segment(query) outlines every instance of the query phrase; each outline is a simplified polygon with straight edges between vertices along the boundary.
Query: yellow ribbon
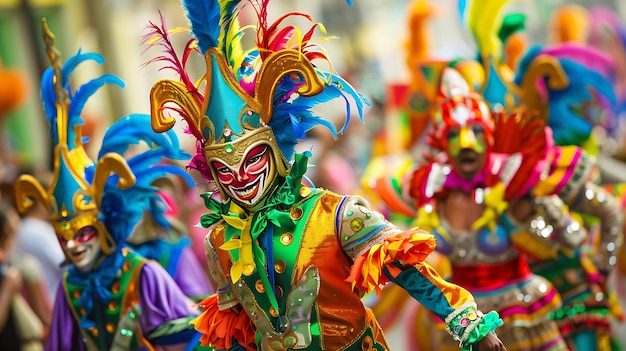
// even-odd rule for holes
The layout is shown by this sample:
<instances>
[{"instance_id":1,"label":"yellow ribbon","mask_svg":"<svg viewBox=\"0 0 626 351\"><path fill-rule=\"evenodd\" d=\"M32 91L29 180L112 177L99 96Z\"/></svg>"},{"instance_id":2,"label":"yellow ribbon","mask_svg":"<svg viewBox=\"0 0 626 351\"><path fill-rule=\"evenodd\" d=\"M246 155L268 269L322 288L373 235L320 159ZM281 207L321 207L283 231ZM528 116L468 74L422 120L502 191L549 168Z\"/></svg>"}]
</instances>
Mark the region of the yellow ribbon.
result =
<instances>
[{"instance_id":1,"label":"yellow ribbon","mask_svg":"<svg viewBox=\"0 0 626 351\"><path fill-rule=\"evenodd\" d=\"M472 226L472 230L478 230L479 228L486 227L493 231L495 230L497 220L502 213L508 208L508 203L504 201L505 187L503 183L499 182L498 184L490 188L486 189L484 196L484 202L486 206L482 216L475 221Z\"/></svg>"},{"instance_id":2,"label":"yellow ribbon","mask_svg":"<svg viewBox=\"0 0 626 351\"><path fill-rule=\"evenodd\" d=\"M254 261L251 231L252 221L252 216L246 216L245 211L232 203L229 213L235 214L235 217L224 213L222 217L230 226L241 231L239 238L235 237L232 238L227 242L221 245L220 249L231 251L232 250L238 250L239 259L233 264L230 271L231 279L233 283L240 279L244 271L248 272L252 272L256 266Z\"/></svg>"},{"instance_id":3,"label":"yellow ribbon","mask_svg":"<svg viewBox=\"0 0 626 351\"><path fill-rule=\"evenodd\" d=\"M436 229L437 233L443 237L445 241L450 241L451 237L446 230L441 224L439 218L436 208L433 204L429 204L419 208L417 213L417 217L413 223L413 227L416 227L431 233Z\"/></svg>"}]
</instances>

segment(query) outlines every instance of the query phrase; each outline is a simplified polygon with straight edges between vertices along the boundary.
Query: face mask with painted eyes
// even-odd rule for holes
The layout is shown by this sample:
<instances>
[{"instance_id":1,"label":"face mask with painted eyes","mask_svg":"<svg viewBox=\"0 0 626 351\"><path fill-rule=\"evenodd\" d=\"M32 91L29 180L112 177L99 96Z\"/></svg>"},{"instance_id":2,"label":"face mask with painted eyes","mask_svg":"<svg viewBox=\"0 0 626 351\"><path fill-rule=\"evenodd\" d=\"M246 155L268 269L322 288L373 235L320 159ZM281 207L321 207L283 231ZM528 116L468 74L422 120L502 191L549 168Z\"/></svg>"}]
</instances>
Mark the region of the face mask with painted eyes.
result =
<instances>
[{"instance_id":1,"label":"face mask with painted eyes","mask_svg":"<svg viewBox=\"0 0 626 351\"><path fill-rule=\"evenodd\" d=\"M488 143L484 127L479 123L474 122L462 127L452 127L447 131L448 147L448 155L452 157L458 156L463 149L469 149L479 154L485 153L487 149Z\"/></svg>"},{"instance_id":2,"label":"face mask with painted eyes","mask_svg":"<svg viewBox=\"0 0 626 351\"><path fill-rule=\"evenodd\" d=\"M225 194L237 203L246 208L252 209L261 204L266 194L272 190L276 176L276 168L275 161L271 152L270 147L266 144L258 144L256 145L251 145L244 153L238 164L230 164L226 161L218 158L211 159L210 164L215 171L216 176L216 180Z\"/></svg>"},{"instance_id":3,"label":"face mask with painted eyes","mask_svg":"<svg viewBox=\"0 0 626 351\"><path fill-rule=\"evenodd\" d=\"M86 226L78 230L72 239L67 240L60 236L57 237L62 248L66 255L76 267L80 271L84 273L92 270L100 253L101 249L97 228L93 226Z\"/></svg>"},{"instance_id":4,"label":"face mask with painted eyes","mask_svg":"<svg viewBox=\"0 0 626 351\"><path fill-rule=\"evenodd\" d=\"M447 152L451 160L454 167L459 174L466 178L470 178L477 174L483 167L487 156L488 142L484 127L479 123L470 123L462 127L451 127L447 132Z\"/></svg>"}]
</instances>

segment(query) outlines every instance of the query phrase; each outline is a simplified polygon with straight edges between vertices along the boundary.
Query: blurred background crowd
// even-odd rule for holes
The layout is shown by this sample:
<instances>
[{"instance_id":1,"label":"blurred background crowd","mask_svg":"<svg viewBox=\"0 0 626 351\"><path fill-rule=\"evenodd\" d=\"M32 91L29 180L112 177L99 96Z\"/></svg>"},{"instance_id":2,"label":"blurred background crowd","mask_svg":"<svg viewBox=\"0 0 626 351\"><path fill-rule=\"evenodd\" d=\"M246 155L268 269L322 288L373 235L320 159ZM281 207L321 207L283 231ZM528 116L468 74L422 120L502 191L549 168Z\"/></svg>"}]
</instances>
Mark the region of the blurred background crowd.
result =
<instances>
[{"instance_id":1,"label":"blurred background crowd","mask_svg":"<svg viewBox=\"0 0 626 351\"><path fill-rule=\"evenodd\" d=\"M105 64L81 67L87 77L107 73L119 76L126 84L125 88L106 87L92 98L84 109L84 134L91 139L89 152L97 151L104 131L116 119L131 113L147 113L149 109L149 90L155 82L169 73L142 66L156 55L141 44L148 22L159 23L159 11L163 14L169 28L188 27L179 0L0 0L0 201L0 263L14 257L11 268L2 272L9 284L2 284L2 292L22 292L40 320L44 331L49 320L56 287L64 268L59 265L65 260L42 208L37 208L21 219L10 206L13 201L13 183L21 173L33 174L44 184L49 181L52 158L51 143L39 93L39 78L48 64L41 34L41 18L45 17L57 40L56 46L64 53L74 53L78 50L101 53L105 58ZM373 157L405 152L402 142L402 124L399 120L401 107L398 97L409 82L410 76L407 61L407 44L409 36L408 11L413 0L355 0L351 8L342 0L322 0L310 1L274 0L272 4L278 14L294 11L307 13L325 26L329 40L323 44L329 55L334 69L361 91L372 103L365 112L364 123L352 123L338 141L320 127L298 146L300 151L311 150L313 154L309 176L315 185L343 194L363 193L362 178ZM463 0L433 0L429 8L432 14L425 26L429 57L445 60L473 57L477 47L459 17L458 6ZM506 11L526 14L525 36L529 44L548 44L555 39L553 14L565 4L579 5L581 9L588 10L602 6L626 24L626 0L525 0L508 3ZM171 216L176 217L180 232L189 233L195 255L202 263L204 253L201 244L202 230L194 227L204 208L197 194L208 187L197 177L198 183L194 189L173 180L169 185L172 207ZM605 139L601 146L608 150L604 163L608 179L626 182L626 171L621 126L626 116L617 116L618 130L611 139ZM617 67L626 66L626 47L622 46L611 53ZM342 106L328 105L320 112L329 118L343 113ZM195 140L180 130L181 142L191 151ZM190 62L201 72L204 62ZM0 298L0 330L4 324ZM181 49L187 37L181 37Z\"/></svg>"}]
</instances>

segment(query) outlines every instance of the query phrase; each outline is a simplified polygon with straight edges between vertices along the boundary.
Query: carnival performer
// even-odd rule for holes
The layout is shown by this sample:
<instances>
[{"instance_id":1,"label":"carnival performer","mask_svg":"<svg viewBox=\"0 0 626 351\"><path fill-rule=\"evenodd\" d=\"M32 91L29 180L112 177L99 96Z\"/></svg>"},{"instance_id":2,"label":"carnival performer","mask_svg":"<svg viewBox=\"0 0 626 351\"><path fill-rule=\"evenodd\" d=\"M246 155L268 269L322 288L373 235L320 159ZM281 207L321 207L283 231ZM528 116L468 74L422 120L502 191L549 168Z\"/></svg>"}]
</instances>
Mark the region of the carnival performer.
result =
<instances>
[{"instance_id":1,"label":"carnival performer","mask_svg":"<svg viewBox=\"0 0 626 351\"><path fill-rule=\"evenodd\" d=\"M337 133L331 123L313 113L311 107L334 98L354 98L360 115L365 99L339 76L312 64L313 59L329 60L311 39L318 23L306 31L282 23L291 16L310 17L302 13L288 13L272 24L268 19L268 2L221 2L214 1L183 1L198 48L206 60L205 91L200 91L181 66L177 67L182 81L163 80L156 83L151 92L153 128L160 132L172 128L176 120L163 112L166 103L177 103L176 111L187 121L189 130L198 140L198 152L191 164L205 177L214 181L220 192L203 195L209 212L202 217L201 224L211 230L206 239L206 250L212 274L219 283L218 293L202 302L206 310L193 323L204 334L201 341L219 350L242 349L280 350L307 349L347 350L388 350L389 346L375 318L360 300L362 293L378 289L387 282L397 283L447 322L451 342L464 349L505 350L504 346L492 331L500 324L497 313L481 313L467 291L442 279L424 260L435 247L433 235L417 229L402 231L387 221L358 196L343 196L302 184L309 153L295 154L294 147L308 130L320 124ZM240 6L245 3L256 11L259 21L256 32L256 48L243 52L238 18ZM168 52L172 52L164 27L154 26ZM183 62L172 56L168 62Z\"/></svg>"},{"instance_id":2,"label":"carnival performer","mask_svg":"<svg viewBox=\"0 0 626 351\"><path fill-rule=\"evenodd\" d=\"M54 307L52 322L46 345L46 350L124 350L153 349L178 350L187 347L197 334L187 323L198 314L191 302L162 267L124 248L124 241L140 218L149 201L154 201L157 196L151 184L155 179L169 173L187 176L182 169L157 165L164 158L183 159L187 156L180 151L176 136L172 133L158 134L146 127L149 122L148 115L132 115L119 120L107 130L96 163L90 159L84 149L80 113L88 97L104 84L124 85L122 81L111 75L104 75L73 90L70 84L70 75L79 64L85 61L104 62L99 54L79 52L63 64L54 44L54 37L43 20L44 38L51 65L42 75L42 98L54 145L54 176L49 188L45 189L30 175L21 175L16 184L17 205L20 211L25 211L36 202L43 203L49 211L58 240L66 256L68 270L60 284ZM129 147L144 141L150 148L126 161L122 155Z\"/></svg>"},{"instance_id":3,"label":"carnival performer","mask_svg":"<svg viewBox=\"0 0 626 351\"><path fill-rule=\"evenodd\" d=\"M452 270L451 282L463 286L473 294L479 307L498 311L506 324L498 333L509 350L568 350L556 324L548 318L550 312L557 310L561 303L559 295L546 279L532 273L526 260L525 252L542 250L549 253L560 249L573 250L586 238L586 231L565 212L536 236L522 230L527 221L534 221L534 200L557 194L568 202L594 188L586 182L594 165L579 147L554 148L549 132L541 120L528 118L521 112L511 115L495 114L481 97L472 91L458 72L448 68L443 73L441 103L433 112L433 129L428 143L437 152L430 161L418 166L408 174L404 188L419 208L415 225L433 232L437 240L437 251L446 255L450 259ZM442 338L438 349L444 350L451 349L455 346ZM605 256L601 258L605 262L610 258ZM581 199L582 203L592 201Z\"/></svg>"},{"instance_id":4,"label":"carnival performer","mask_svg":"<svg viewBox=\"0 0 626 351\"><path fill-rule=\"evenodd\" d=\"M175 215L177 214L176 205L172 197L163 190L158 192L158 197L151 199L143 216L130 235L126 240L127 244L137 253L145 258L157 261L170 275L178 285L185 295L196 303L214 292L201 264L191 250L189 238L183 233L178 233L173 224L176 220Z\"/></svg>"},{"instance_id":5,"label":"carnival performer","mask_svg":"<svg viewBox=\"0 0 626 351\"><path fill-rule=\"evenodd\" d=\"M586 153L603 158L599 149L600 141L597 131L602 128L608 136L616 124L611 112L616 101L611 76L613 64L609 57L585 43L587 22L585 10L578 6L566 5L554 17L552 29L557 43L529 48L512 74L506 74L499 64L496 52L499 42L494 40L484 22L474 21L472 28L480 45L480 59L489 77L482 87L485 99L494 106L499 104L509 111L519 107L527 109L528 113L538 113L550 128L557 146L575 145L583 148ZM538 234L545 229L536 226L559 226L559 221L551 223L560 212L559 207L568 206L581 224L588 228L592 222L600 229L572 252L555 251L552 255L545 255L539 250L528 251L532 271L549 279L562 297L563 306L551 314L571 350L611 350L611 319L623 319L623 314L606 280L617 261L616 257L622 240L622 216L618 202L609 192L592 183L600 183L599 174L604 165L594 160L596 170L591 172L583 199L544 198L535 200L537 219L527 230ZM494 5L492 16L499 14L498 6ZM558 210L545 210L545 204ZM512 80L505 77L514 76Z\"/></svg>"}]
</instances>

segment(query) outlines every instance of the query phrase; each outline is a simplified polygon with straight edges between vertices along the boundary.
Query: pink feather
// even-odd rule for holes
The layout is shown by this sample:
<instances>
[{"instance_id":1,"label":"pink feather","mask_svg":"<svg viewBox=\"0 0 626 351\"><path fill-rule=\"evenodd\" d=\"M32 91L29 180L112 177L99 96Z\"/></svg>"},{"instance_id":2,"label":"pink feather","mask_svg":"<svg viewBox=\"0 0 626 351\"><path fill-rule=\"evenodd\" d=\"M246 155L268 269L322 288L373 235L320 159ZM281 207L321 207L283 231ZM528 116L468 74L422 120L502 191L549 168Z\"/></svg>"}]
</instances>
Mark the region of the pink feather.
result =
<instances>
[{"instance_id":1,"label":"pink feather","mask_svg":"<svg viewBox=\"0 0 626 351\"><path fill-rule=\"evenodd\" d=\"M597 71L601 74L608 75L612 70L614 66L613 59L609 56L592 47L573 43L564 43L559 45L543 49L541 52L559 58L564 58L573 60L589 69Z\"/></svg>"}]
</instances>

